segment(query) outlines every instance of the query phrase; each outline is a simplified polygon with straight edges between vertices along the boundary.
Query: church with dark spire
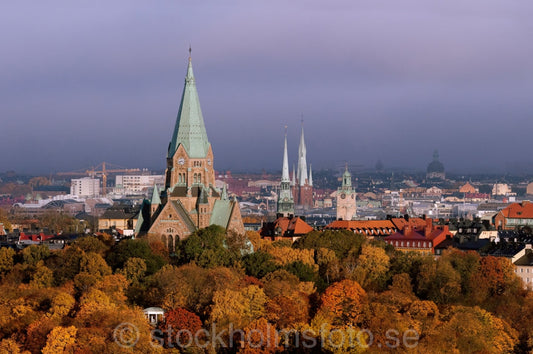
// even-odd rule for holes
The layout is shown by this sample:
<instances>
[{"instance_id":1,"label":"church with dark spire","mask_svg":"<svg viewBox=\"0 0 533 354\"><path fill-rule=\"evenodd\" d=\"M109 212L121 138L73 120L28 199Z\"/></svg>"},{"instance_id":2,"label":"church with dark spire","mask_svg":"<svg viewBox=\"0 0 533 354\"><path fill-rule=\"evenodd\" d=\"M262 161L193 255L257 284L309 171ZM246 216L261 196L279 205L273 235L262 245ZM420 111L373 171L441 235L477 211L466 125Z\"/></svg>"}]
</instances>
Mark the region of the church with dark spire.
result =
<instances>
[{"instance_id":1,"label":"church with dark spire","mask_svg":"<svg viewBox=\"0 0 533 354\"><path fill-rule=\"evenodd\" d=\"M140 225L136 228L139 233L161 239L172 251L177 240L185 238L198 229L207 227L211 225L217 225L240 234L244 234L244 228L239 206L237 200L230 200L225 189L220 190L215 187L214 157L212 147L208 139L201 109L192 67L191 57L189 57L183 92L173 133L168 147L165 185L164 190L160 191L155 187L151 201L143 209L139 218Z\"/></svg>"}]
</instances>

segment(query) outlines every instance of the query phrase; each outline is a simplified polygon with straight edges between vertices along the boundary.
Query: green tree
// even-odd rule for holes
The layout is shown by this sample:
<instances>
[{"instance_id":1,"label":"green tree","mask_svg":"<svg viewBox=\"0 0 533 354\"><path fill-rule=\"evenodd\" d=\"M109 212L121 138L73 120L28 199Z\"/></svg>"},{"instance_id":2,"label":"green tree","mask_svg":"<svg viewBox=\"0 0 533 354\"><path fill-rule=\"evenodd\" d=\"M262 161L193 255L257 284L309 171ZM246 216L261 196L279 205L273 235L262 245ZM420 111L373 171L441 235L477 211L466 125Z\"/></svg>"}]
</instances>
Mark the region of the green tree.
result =
<instances>
[{"instance_id":1,"label":"green tree","mask_svg":"<svg viewBox=\"0 0 533 354\"><path fill-rule=\"evenodd\" d=\"M143 259L134 257L127 260L123 268L118 272L125 276L132 284L137 285L142 280L145 275L147 268L146 263Z\"/></svg>"},{"instance_id":2,"label":"green tree","mask_svg":"<svg viewBox=\"0 0 533 354\"><path fill-rule=\"evenodd\" d=\"M146 262L147 270L146 269L147 275L153 274L163 267L166 263L162 257L153 253L147 241L143 239L128 239L120 242L109 252L106 258L109 265L115 270L121 268L123 268L128 259L133 257L142 259Z\"/></svg>"},{"instance_id":3,"label":"green tree","mask_svg":"<svg viewBox=\"0 0 533 354\"><path fill-rule=\"evenodd\" d=\"M73 244L73 246L77 247L85 252L91 252L99 254L100 256L104 256L109 249L107 245L96 237L92 236L85 236L77 239Z\"/></svg>"},{"instance_id":4,"label":"green tree","mask_svg":"<svg viewBox=\"0 0 533 354\"><path fill-rule=\"evenodd\" d=\"M50 253L48 246L44 245L31 245L31 246L24 248L22 252L23 259L26 264L31 266L35 266L39 261L44 260L49 257Z\"/></svg>"},{"instance_id":5,"label":"green tree","mask_svg":"<svg viewBox=\"0 0 533 354\"><path fill-rule=\"evenodd\" d=\"M341 260L353 253L358 254L361 247L365 240L364 235L356 234L348 230L332 231L328 230L323 232L315 231L311 232L297 240L292 246L296 248L313 249L317 250L320 248L326 248L335 252L337 258Z\"/></svg>"},{"instance_id":6,"label":"green tree","mask_svg":"<svg viewBox=\"0 0 533 354\"><path fill-rule=\"evenodd\" d=\"M258 251L251 254L247 255L243 257L243 263L247 274L253 276L257 278L262 278L267 274L276 270L280 268L274 261L272 256L268 253L262 251Z\"/></svg>"}]
</instances>

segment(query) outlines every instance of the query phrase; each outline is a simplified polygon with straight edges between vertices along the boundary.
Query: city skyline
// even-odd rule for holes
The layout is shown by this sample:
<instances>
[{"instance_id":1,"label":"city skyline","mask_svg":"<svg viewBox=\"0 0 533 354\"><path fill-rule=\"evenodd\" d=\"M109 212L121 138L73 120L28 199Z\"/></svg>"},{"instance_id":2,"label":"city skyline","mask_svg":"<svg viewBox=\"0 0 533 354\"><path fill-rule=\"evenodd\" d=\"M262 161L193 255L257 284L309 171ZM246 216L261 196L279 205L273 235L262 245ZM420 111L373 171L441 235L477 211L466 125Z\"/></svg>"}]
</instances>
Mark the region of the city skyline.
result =
<instances>
[{"instance_id":1,"label":"city skyline","mask_svg":"<svg viewBox=\"0 0 533 354\"><path fill-rule=\"evenodd\" d=\"M517 164L532 172L533 162L526 145L531 131L533 107L528 94L533 87L532 45L529 40L531 3L509 4L493 0L464 4L457 0L437 5L415 0L396 5L384 2L339 2L325 8L322 2L264 3L233 2L224 6L215 2L199 4L175 3L151 5L138 1L79 7L64 0L45 4L3 4L1 28L8 36L0 66L3 134L0 147L4 152L1 169L32 173L73 170L108 161L127 166L162 170L165 166L164 155L172 134L169 128L175 121L185 74L183 69L191 44L199 95L210 139L216 152L216 170L280 170L284 125L288 125L289 165L295 164L300 122L304 118L309 161L316 170L346 161L372 168L379 158L386 166L425 169L435 148L447 170L471 172L478 170L499 172Z\"/></svg>"}]
</instances>

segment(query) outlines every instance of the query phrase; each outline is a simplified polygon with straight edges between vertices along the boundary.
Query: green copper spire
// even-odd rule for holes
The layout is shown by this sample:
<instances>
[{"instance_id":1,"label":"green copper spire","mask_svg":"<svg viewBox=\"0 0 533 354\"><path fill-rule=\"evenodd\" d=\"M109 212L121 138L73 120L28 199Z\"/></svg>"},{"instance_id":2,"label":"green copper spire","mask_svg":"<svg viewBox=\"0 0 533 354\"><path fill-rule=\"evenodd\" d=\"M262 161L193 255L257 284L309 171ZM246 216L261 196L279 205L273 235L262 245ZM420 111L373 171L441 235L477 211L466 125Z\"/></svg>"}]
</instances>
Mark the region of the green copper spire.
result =
<instances>
[{"instance_id":1,"label":"green copper spire","mask_svg":"<svg viewBox=\"0 0 533 354\"><path fill-rule=\"evenodd\" d=\"M183 145L190 158L205 158L207 154L210 145L207 136L194 77L190 55L188 65L184 88L174 130L171 142L169 146L168 157L172 157L180 144Z\"/></svg>"},{"instance_id":2,"label":"green copper spire","mask_svg":"<svg viewBox=\"0 0 533 354\"><path fill-rule=\"evenodd\" d=\"M228 184L224 183L221 195L221 200L229 200L227 190L227 185Z\"/></svg>"},{"instance_id":3,"label":"green copper spire","mask_svg":"<svg viewBox=\"0 0 533 354\"><path fill-rule=\"evenodd\" d=\"M291 183L289 175L288 159L287 144L287 133L286 131L287 127L285 127L284 147L283 158L282 176L280 185L280 189L277 202L277 214L286 217L290 215L294 215L294 201L293 196L291 190Z\"/></svg>"},{"instance_id":4,"label":"green copper spire","mask_svg":"<svg viewBox=\"0 0 533 354\"><path fill-rule=\"evenodd\" d=\"M352 184L351 181L351 175L349 171L348 170L348 165L346 164L345 168L345 172L343 173L342 188L345 189L351 189Z\"/></svg>"},{"instance_id":5,"label":"green copper spire","mask_svg":"<svg viewBox=\"0 0 533 354\"><path fill-rule=\"evenodd\" d=\"M151 205L160 205L161 203L160 194L157 185L154 184L153 194L152 197L151 201Z\"/></svg>"}]
</instances>

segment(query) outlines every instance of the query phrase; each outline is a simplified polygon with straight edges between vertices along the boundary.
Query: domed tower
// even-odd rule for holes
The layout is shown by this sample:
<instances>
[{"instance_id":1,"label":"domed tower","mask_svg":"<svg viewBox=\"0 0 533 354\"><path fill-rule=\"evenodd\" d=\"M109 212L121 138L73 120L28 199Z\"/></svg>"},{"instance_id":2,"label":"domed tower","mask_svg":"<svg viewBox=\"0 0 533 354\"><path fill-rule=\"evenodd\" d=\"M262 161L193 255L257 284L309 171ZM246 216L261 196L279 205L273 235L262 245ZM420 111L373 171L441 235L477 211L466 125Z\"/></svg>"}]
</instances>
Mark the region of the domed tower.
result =
<instances>
[{"instance_id":1,"label":"domed tower","mask_svg":"<svg viewBox=\"0 0 533 354\"><path fill-rule=\"evenodd\" d=\"M439 155L438 150L435 150L433 156L433 161L428 165L427 170L426 178L429 180L433 180L437 179L440 180L444 180L445 178L445 170L443 165L439 160Z\"/></svg>"}]
</instances>

